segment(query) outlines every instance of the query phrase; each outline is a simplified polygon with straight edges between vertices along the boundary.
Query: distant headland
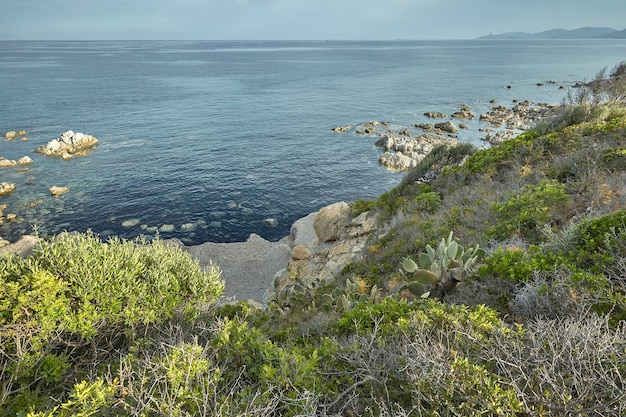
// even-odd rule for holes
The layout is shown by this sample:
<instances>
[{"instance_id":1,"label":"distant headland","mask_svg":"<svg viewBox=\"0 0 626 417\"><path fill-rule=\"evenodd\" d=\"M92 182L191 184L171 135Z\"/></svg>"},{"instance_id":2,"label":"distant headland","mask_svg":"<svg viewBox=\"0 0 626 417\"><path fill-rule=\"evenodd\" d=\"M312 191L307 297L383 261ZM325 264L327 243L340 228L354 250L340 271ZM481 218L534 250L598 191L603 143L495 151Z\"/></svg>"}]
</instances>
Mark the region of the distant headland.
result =
<instances>
[{"instance_id":1,"label":"distant headland","mask_svg":"<svg viewBox=\"0 0 626 417\"><path fill-rule=\"evenodd\" d=\"M560 29L548 30L536 33L518 32L511 32L499 34L495 34L491 33L487 35L479 37L478 39L599 39L626 39L626 29L622 30L618 30L606 27L585 27L572 30Z\"/></svg>"}]
</instances>

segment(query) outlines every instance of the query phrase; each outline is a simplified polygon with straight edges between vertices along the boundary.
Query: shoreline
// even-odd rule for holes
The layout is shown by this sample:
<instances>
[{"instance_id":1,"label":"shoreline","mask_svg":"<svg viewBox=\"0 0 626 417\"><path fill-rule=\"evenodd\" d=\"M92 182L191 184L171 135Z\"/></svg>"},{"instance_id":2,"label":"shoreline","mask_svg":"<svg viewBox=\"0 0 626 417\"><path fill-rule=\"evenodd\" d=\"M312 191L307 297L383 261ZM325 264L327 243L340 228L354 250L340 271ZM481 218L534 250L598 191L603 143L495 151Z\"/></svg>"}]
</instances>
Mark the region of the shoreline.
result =
<instances>
[{"instance_id":1,"label":"shoreline","mask_svg":"<svg viewBox=\"0 0 626 417\"><path fill-rule=\"evenodd\" d=\"M240 300L253 300L259 303L265 303L268 292L278 293L293 283L286 271L291 267L301 268L303 265L318 272L325 267L325 263L338 262L337 256L342 255L339 265L350 262L361 256L360 249L344 249L351 236L344 236L337 242L328 243L320 238L314 226L318 213L340 203L335 203L300 218L291 225L290 234L276 241L269 241L254 233L250 234L246 241L225 243L206 242L194 245L186 245L178 238L166 239L177 243L204 267L211 265L219 266L226 286L224 295L227 299ZM334 132L341 134L353 129L357 135L380 138L376 145L384 151L379 162L389 170L407 171L429 153L438 138L443 143L458 142L459 128L464 130L463 119L473 120L475 116L467 105L461 105L459 111L451 115L431 112L425 113L428 118L446 120L439 123L414 125L411 129L418 129L422 133L414 137L407 127L394 128L385 122L368 122L355 126L343 126L332 128ZM494 106L489 113L481 115L479 120L489 127L478 129L486 134L483 140L493 146L530 128L539 120L553 114L558 105L539 103L532 106L529 101L514 100L515 107ZM10 252L27 257L39 239L31 235L24 235L18 240L0 247L0 257ZM404 160L404 164L400 168L382 163L383 155L391 155ZM350 245L364 246L365 238L376 229L369 225L366 233L356 232L359 241L350 241ZM338 214L343 227L347 229L354 226L351 222L355 220L345 213ZM430 146L421 146L420 152L414 152L419 145L408 147L406 140L419 141L426 140ZM356 228L361 227L363 223L357 223ZM335 272L342 268L332 267ZM300 255L304 251L308 256ZM384 138L385 144L380 144Z\"/></svg>"}]
</instances>

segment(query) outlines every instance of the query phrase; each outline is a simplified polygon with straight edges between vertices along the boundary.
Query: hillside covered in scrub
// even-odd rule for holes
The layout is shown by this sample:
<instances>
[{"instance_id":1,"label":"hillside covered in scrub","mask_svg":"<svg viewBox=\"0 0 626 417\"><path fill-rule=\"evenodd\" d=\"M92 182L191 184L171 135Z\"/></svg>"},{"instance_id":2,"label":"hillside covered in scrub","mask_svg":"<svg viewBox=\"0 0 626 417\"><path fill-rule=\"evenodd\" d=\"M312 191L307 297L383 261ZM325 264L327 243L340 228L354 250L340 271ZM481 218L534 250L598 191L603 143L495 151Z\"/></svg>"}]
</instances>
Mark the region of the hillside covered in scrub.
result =
<instances>
[{"instance_id":1,"label":"hillside covered in scrub","mask_svg":"<svg viewBox=\"0 0 626 417\"><path fill-rule=\"evenodd\" d=\"M626 64L571 94L559 115L491 149L478 150L469 145L437 148L405 177L400 185L372 201L357 201L352 205L353 215L376 210L384 235L369 241L367 259L347 266L335 282L296 285L261 310L245 303L229 304L219 301L223 290L217 266L204 270L177 246L162 242L102 240L93 235L69 234L42 242L26 260L15 256L0 259L0 416L467 416L624 416L626 410Z\"/></svg>"}]
</instances>

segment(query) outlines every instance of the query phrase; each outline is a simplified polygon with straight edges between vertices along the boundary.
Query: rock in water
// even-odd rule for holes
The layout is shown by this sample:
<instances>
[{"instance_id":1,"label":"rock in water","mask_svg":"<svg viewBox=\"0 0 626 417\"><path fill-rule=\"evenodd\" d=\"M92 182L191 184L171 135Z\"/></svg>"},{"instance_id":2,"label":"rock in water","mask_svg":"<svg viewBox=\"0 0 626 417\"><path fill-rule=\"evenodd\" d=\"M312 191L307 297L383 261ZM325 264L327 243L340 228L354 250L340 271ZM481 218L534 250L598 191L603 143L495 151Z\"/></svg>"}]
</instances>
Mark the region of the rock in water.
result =
<instances>
[{"instance_id":1,"label":"rock in water","mask_svg":"<svg viewBox=\"0 0 626 417\"><path fill-rule=\"evenodd\" d=\"M448 121L444 122L435 124L434 127L448 133L454 134L458 132L458 130L456 126L452 122Z\"/></svg>"},{"instance_id":2,"label":"rock in water","mask_svg":"<svg viewBox=\"0 0 626 417\"><path fill-rule=\"evenodd\" d=\"M36 152L40 153L47 156L63 156L66 160L68 155L70 156L84 152L94 147L98 143L98 139L90 135L84 134L79 132L75 133L70 130L61 135L60 137L49 142L48 143L37 148Z\"/></svg>"},{"instance_id":3,"label":"rock in water","mask_svg":"<svg viewBox=\"0 0 626 417\"><path fill-rule=\"evenodd\" d=\"M15 184L11 184L4 182L2 183L0 183L0 196L2 196L10 194L15 188Z\"/></svg>"},{"instance_id":4,"label":"rock in water","mask_svg":"<svg viewBox=\"0 0 626 417\"><path fill-rule=\"evenodd\" d=\"M53 186L50 188L50 192L53 197L56 197L68 192L70 188L66 187Z\"/></svg>"},{"instance_id":5,"label":"rock in water","mask_svg":"<svg viewBox=\"0 0 626 417\"><path fill-rule=\"evenodd\" d=\"M5 133L5 138L8 140L12 140L20 136L22 136L26 135L26 132L22 130L23 131L16 132L18 131L9 131Z\"/></svg>"}]
</instances>

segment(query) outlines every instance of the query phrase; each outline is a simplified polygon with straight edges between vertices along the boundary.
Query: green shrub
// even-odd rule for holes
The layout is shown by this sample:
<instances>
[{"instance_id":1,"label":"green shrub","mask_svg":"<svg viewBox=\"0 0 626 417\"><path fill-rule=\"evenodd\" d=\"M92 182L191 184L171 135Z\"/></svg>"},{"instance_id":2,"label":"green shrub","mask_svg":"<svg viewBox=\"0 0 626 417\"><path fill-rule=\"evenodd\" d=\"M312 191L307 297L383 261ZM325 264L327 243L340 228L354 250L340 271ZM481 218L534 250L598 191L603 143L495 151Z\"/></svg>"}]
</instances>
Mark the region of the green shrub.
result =
<instances>
[{"instance_id":1,"label":"green shrub","mask_svg":"<svg viewBox=\"0 0 626 417\"><path fill-rule=\"evenodd\" d=\"M599 159L604 168L608 169L617 170L626 170L626 147L618 147L614 148L608 149L602 152Z\"/></svg>"},{"instance_id":2,"label":"green shrub","mask_svg":"<svg viewBox=\"0 0 626 417\"><path fill-rule=\"evenodd\" d=\"M135 332L163 323L175 316L194 317L207 305L214 303L223 291L223 284L219 279L219 270L213 267L203 273L198 263L179 247L158 240L148 244L143 238L132 242L115 238L104 243L94 234L67 234L48 241L42 241L28 259L16 257L0 258L0 332L2 336L0 350L0 408L12 409L11 403L33 388L32 395L46 401L47 397L61 394L65 387L59 382L81 377L116 355L116 351L123 351L130 341L138 337ZM91 369L84 366L90 362Z\"/></svg>"},{"instance_id":3,"label":"green shrub","mask_svg":"<svg viewBox=\"0 0 626 417\"><path fill-rule=\"evenodd\" d=\"M512 197L503 203L493 203L490 209L494 212L497 224L487 231L487 236L500 240L504 240L515 235L524 236L532 242L537 242L541 239L540 227L550 222L553 218L552 211L567 201L568 197L564 190L564 185L548 180L543 180L539 184L525 186L518 195Z\"/></svg>"}]
</instances>

